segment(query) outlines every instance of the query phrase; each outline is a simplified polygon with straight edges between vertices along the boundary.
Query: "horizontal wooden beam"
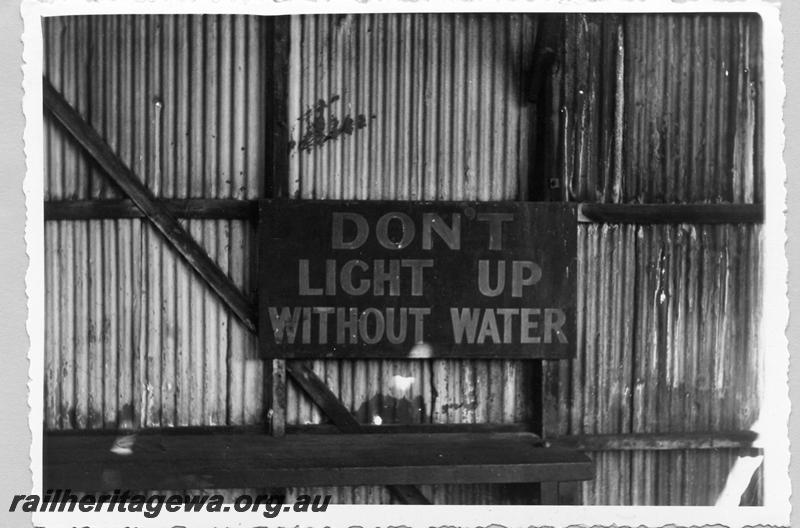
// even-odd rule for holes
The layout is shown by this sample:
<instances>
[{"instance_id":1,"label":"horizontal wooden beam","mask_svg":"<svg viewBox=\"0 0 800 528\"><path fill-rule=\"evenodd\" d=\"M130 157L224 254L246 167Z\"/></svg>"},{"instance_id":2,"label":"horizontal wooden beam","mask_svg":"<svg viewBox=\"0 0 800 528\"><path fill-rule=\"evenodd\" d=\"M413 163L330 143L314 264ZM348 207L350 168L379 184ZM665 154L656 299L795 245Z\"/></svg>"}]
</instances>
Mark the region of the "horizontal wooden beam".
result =
<instances>
[{"instance_id":1,"label":"horizontal wooden beam","mask_svg":"<svg viewBox=\"0 0 800 528\"><path fill-rule=\"evenodd\" d=\"M520 422L516 423L438 423L396 424L392 423L379 425L369 425L361 424L358 430L359 434L439 434L462 433L510 433L519 432L531 433L534 427L529 423ZM314 435L337 434L341 432L334 424L300 424L286 426L286 434L305 434Z\"/></svg>"},{"instance_id":2,"label":"horizontal wooden beam","mask_svg":"<svg viewBox=\"0 0 800 528\"><path fill-rule=\"evenodd\" d=\"M691 224L762 223L764 218L763 204L618 204L580 203L578 209L578 221L585 223ZM193 219L229 219L257 221L258 202L254 200L203 198L187 199L155 199L158 203L175 217ZM94 200L61 200L44 202L45 220L67 220L145 218L145 213L131 200L121 199L98 199Z\"/></svg>"},{"instance_id":3,"label":"horizontal wooden beam","mask_svg":"<svg viewBox=\"0 0 800 528\"><path fill-rule=\"evenodd\" d=\"M100 200L70 200L48 201L44 203L44 214L45 220L70 220L147 218L145 214L132 200L124 199L116 200L102 199ZM157 199L156 201L174 217L190 219L222 219L255 221L257 217L257 202L250 200L222 199Z\"/></svg>"},{"instance_id":4,"label":"horizontal wooden beam","mask_svg":"<svg viewBox=\"0 0 800 528\"><path fill-rule=\"evenodd\" d=\"M386 434L458 434L527 433L538 444L577 449L587 451L634 450L728 449L750 449L757 437L757 433L749 431L662 433L601 434L591 435L567 435L544 441L530 431L531 424L521 423L408 424L358 425L357 432L361 434L377 435ZM137 436L207 435L212 434L234 434L245 435L263 432L263 426L189 426L185 427L151 428L138 431ZM294 435L310 436L336 434L341 434L341 429L334 424L296 424L286 426L286 432L290 437ZM88 430L79 432L81 436L109 436L109 430ZM46 433L49 437L74 436L75 431L54 431ZM119 434L127 434L133 431L120 431Z\"/></svg>"},{"instance_id":5,"label":"horizontal wooden beam","mask_svg":"<svg viewBox=\"0 0 800 528\"><path fill-rule=\"evenodd\" d=\"M586 223L658 224L719 224L762 223L764 219L764 211L763 204L619 204L597 203L580 203L578 209L578 221Z\"/></svg>"},{"instance_id":6,"label":"horizontal wooden beam","mask_svg":"<svg viewBox=\"0 0 800 528\"><path fill-rule=\"evenodd\" d=\"M514 423L449 423L387 424L377 425L359 424L358 434L439 434L462 433L527 433L532 434L533 424L522 422ZM264 425L250 425L246 426L196 426L154 427L135 431L137 435L176 435L193 434L197 435L212 434L252 434L263 433ZM328 423L318 424L287 424L285 430L286 435L316 435L341 434L339 427ZM107 436L112 433L125 434L134 434L133 430L110 431L106 429L89 429L80 433L87 435ZM73 430L47 432L51 436L64 436L75 435Z\"/></svg>"},{"instance_id":7,"label":"horizontal wooden beam","mask_svg":"<svg viewBox=\"0 0 800 528\"><path fill-rule=\"evenodd\" d=\"M586 451L643 450L647 451L658 450L678 450L735 449L750 448L757 437L757 433L750 431L730 431L726 432L701 432L609 434L565 436L547 440L546 443L553 446L578 449Z\"/></svg>"},{"instance_id":8,"label":"horizontal wooden beam","mask_svg":"<svg viewBox=\"0 0 800 528\"><path fill-rule=\"evenodd\" d=\"M99 134L64 98L45 77L43 81L44 107L74 138L88 153L117 185L145 215L173 247L243 323L251 331L256 332L256 316L254 304L249 300L191 236L173 214L158 201L153 194L122 160L117 155Z\"/></svg>"},{"instance_id":9,"label":"horizontal wooden beam","mask_svg":"<svg viewBox=\"0 0 800 528\"><path fill-rule=\"evenodd\" d=\"M576 450L538 447L536 436L524 433L495 434L478 434L316 435L295 435L291 437L275 438L263 434L141 435L136 437L129 454L123 455L110 451L116 438L112 435L44 435L43 479L45 488L67 488L89 492L116 489L276 488L315 486L383 485L499 483L581 480L592 478L594 471L591 459Z\"/></svg>"}]
</instances>

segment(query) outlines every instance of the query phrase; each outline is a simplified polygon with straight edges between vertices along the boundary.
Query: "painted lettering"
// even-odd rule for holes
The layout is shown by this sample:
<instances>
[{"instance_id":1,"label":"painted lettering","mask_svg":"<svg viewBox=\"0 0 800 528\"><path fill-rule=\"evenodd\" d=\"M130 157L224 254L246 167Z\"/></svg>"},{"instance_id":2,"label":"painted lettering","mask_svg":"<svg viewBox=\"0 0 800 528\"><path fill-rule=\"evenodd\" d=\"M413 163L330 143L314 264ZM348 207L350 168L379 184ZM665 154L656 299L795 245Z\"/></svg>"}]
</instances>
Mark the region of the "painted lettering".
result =
<instances>
[{"instance_id":1,"label":"painted lettering","mask_svg":"<svg viewBox=\"0 0 800 528\"><path fill-rule=\"evenodd\" d=\"M568 342L565 334L563 333L562 328L566 321L566 317L563 310L555 308L545 308L544 323L544 335L545 343L551 343L553 335L554 333L560 343L564 344Z\"/></svg>"},{"instance_id":2,"label":"painted lettering","mask_svg":"<svg viewBox=\"0 0 800 528\"><path fill-rule=\"evenodd\" d=\"M491 339L493 343L499 343L500 339L494 309L489 308L484 311L481 327L476 342L479 344L483 344L488 336Z\"/></svg>"},{"instance_id":3,"label":"painted lettering","mask_svg":"<svg viewBox=\"0 0 800 528\"><path fill-rule=\"evenodd\" d=\"M369 267L364 261L356 259L345 262L340 271L340 281L342 289L346 294L357 296L362 295L368 291L370 287L370 283L368 279L362 278L357 286L353 281L353 269L357 267L364 271L368 271Z\"/></svg>"},{"instance_id":4,"label":"painted lettering","mask_svg":"<svg viewBox=\"0 0 800 528\"><path fill-rule=\"evenodd\" d=\"M537 308L522 308L520 311L521 322L520 333L520 344L535 344L540 342L541 338L537 335L532 335L531 332L538 330L538 320L532 318L533 316L537 316L540 314L541 310Z\"/></svg>"},{"instance_id":5,"label":"painted lettering","mask_svg":"<svg viewBox=\"0 0 800 528\"><path fill-rule=\"evenodd\" d=\"M460 308L451 307L450 312L453 331L453 337L456 344L460 344L464 342L471 344L475 342L475 337L480 316L480 309L473 310L469 308Z\"/></svg>"},{"instance_id":6,"label":"painted lettering","mask_svg":"<svg viewBox=\"0 0 800 528\"><path fill-rule=\"evenodd\" d=\"M491 250L502 250L503 242L503 223L513 221L514 215L510 213L479 213L476 218L478 221L487 222L489 225L489 241L488 248Z\"/></svg>"},{"instance_id":7,"label":"painted lettering","mask_svg":"<svg viewBox=\"0 0 800 528\"><path fill-rule=\"evenodd\" d=\"M355 345L358 341L358 326L359 316L358 309L353 307L348 309L341 307L336 309L337 324L336 327L337 334L336 343L341 344L349 343Z\"/></svg>"},{"instance_id":8,"label":"painted lettering","mask_svg":"<svg viewBox=\"0 0 800 528\"><path fill-rule=\"evenodd\" d=\"M459 250L461 247L461 215L457 213L452 214L451 224L449 227L437 213L424 213L422 221L422 249L429 250L433 248L433 243L431 233L435 232L448 247L453 250Z\"/></svg>"},{"instance_id":9,"label":"painted lettering","mask_svg":"<svg viewBox=\"0 0 800 528\"><path fill-rule=\"evenodd\" d=\"M314 288L310 287L309 259L300 259L299 262L298 278L299 286L299 295L304 296L310 296L322 295L323 291L322 288Z\"/></svg>"},{"instance_id":10,"label":"painted lettering","mask_svg":"<svg viewBox=\"0 0 800 528\"><path fill-rule=\"evenodd\" d=\"M423 293L423 274L424 268L431 268L434 264L432 259L403 259L400 265L411 269L411 296L421 296Z\"/></svg>"},{"instance_id":11,"label":"painted lettering","mask_svg":"<svg viewBox=\"0 0 800 528\"><path fill-rule=\"evenodd\" d=\"M287 307L282 307L279 314L275 307L269 307L268 311L273 330L273 335L276 343L284 343L284 340L290 344L294 344L302 309L298 308L291 309Z\"/></svg>"},{"instance_id":12,"label":"painted lettering","mask_svg":"<svg viewBox=\"0 0 800 528\"><path fill-rule=\"evenodd\" d=\"M501 294L505 287L505 261L497 261L497 276L494 289L490 286L490 261L483 259L479 259L478 287L481 294L488 297L495 297Z\"/></svg>"},{"instance_id":13,"label":"painted lettering","mask_svg":"<svg viewBox=\"0 0 800 528\"><path fill-rule=\"evenodd\" d=\"M369 229L367 221L362 215L356 213L346 212L334 212L332 220L332 245L333 249L357 249L367 240ZM349 220L355 228L355 235L350 241L344 241L344 224L345 220Z\"/></svg>"},{"instance_id":14,"label":"painted lettering","mask_svg":"<svg viewBox=\"0 0 800 528\"><path fill-rule=\"evenodd\" d=\"M398 308L390 307L386 309L386 337L389 342L393 344L400 344L406 341L408 309L406 308ZM395 319L397 319L397 323L400 327L395 332ZM395 314L396 310L399 310L399 317L396 318Z\"/></svg>"},{"instance_id":15,"label":"painted lettering","mask_svg":"<svg viewBox=\"0 0 800 528\"><path fill-rule=\"evenodd\" d=\"M413 220L407 214L400 212L389 212L380 217L376 225L376 236L380 245L387 249L398 250L408 247L415 237L415 228ZM393 241L389 235L389 227L392 220L400 221L401 237L399 241Z\"/></svg>"},{"instance_id":16,"label":"painted lettering","mask_svg":"<svg viewBox=\"0 0 800 528\"><path fill-rule=\"evenodd\" d=\"M542 271L539 265L530 261L512 261L512 297L522 297L522 290L524 286L530 286L538 283L542 275Z\"/></svg>"}]
</instances>

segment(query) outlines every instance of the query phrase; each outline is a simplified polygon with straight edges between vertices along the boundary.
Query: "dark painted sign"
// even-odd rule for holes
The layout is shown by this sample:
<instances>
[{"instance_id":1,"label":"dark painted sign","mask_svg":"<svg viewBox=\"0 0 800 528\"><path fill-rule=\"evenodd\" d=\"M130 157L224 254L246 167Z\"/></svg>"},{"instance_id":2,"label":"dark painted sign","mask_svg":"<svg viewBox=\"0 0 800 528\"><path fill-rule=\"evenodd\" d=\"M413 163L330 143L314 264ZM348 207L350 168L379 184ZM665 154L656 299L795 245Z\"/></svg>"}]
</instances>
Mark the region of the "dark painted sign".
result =
<instances>
[{"instance_id":1,"label":"dark painted sign","mask_svg":"<svg viewBox=\"0 0 800 528\"><path fill-rule=\"evenodd\" d=\"M265 200L260 203L259 307L260 347L263 357L499 357L562 358L574 356L576 333L576 205L550 202L360 202Z\"/></svg>"}]
</instances>

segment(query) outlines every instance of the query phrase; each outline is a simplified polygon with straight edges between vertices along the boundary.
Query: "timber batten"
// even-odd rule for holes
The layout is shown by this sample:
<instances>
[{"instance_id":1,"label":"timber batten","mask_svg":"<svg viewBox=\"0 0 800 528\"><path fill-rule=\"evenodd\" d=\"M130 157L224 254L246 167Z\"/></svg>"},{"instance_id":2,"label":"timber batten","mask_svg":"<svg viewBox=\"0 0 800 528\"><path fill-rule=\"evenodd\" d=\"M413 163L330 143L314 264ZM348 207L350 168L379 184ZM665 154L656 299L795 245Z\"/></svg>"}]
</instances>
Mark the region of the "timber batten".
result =
<instances>
[{"instance_id":1,"label":"timber batten","mask_svg":"<svg viewBox=\"0 0 800 528\"><path fill-rule=\"evenodd\" d=\"M337 435L294 435L289 439L275 439L265 435L228 434L186 435L142 435L136 438L132 455L118 455L111 452L114 436L53 435L45 439L45 477L48 487L90 491L116 488L133 489L265 487L440 484L455 482L468 483L498 483L583 480L593 477L592 463L588 457L573 450L538 447L537 436L530 434L489 433L479 434L449 433L445 434Z\"/></svg>"},{"instance_id":2,"label":"timber batten","mask_svg":"<svg viewBox=\"0 0 800 528\"><path fill-rule=\"evenodd\" d=\"M744 204L726 203L704 204L623 204L601 203L581 203L578 210L579 214L578 221L586 223L647 224L699 224L703 225L763 223L764 217L764 204Z\"/></svg>"},{"instance_id":3,"label":"timber batten","mask_svg":"<svg viewBox=\"0 0 800 528\"><path fill-rule=\"evenodd\" d=\"M726 203L704 204L614 204L585 202L578 204L578 223L652 224L718 224L763 223L764 213L763 204L744 204ZM61 200L45 202L44 209L45 220L78 220L101 219L146 218L145 214L130 200ZM258 201L223 199L163 199L158 201L176 217L191 219L238 219L256 222L258 218Z\"/></svg>"},{"instance_id":4,"label":"timber batten","mask_svg":"<svg viewBox=\"0 0 800 528\"><path fill-rule=\"evenodd\" d=\"M102 200L62 200L45 202L44 209L45 220L76 220L146 218L145 214L132 200L122 199L104 199ZM215 199L200 198L196 199L158 199L162 206L177 218L198 219L248 220L254 223L257 219L258 201L232 199Z\"/></svg>"}]
</instances>

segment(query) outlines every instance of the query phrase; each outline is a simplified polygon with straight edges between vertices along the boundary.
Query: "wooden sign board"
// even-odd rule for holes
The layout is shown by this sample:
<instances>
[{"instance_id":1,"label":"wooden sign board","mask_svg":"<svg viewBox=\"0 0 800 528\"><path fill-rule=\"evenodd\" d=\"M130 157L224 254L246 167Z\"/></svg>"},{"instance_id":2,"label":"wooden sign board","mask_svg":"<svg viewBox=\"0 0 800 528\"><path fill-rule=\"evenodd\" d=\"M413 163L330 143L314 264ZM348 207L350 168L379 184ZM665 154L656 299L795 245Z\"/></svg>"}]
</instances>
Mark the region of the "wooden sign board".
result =
<instances>
[{"instance_id":1,"label":"wooden sign board","mask_svg":"<svg viewBox=\"0 0 800 528\"><path fill-rule=\"evenodd\" d=\"M320 357L474 357L573 358L576 338L576 205L550 202L371 202L265 200L260 203L259 246L259 324L261 355L268 358Z\"/></svg>"}]
</instances>

